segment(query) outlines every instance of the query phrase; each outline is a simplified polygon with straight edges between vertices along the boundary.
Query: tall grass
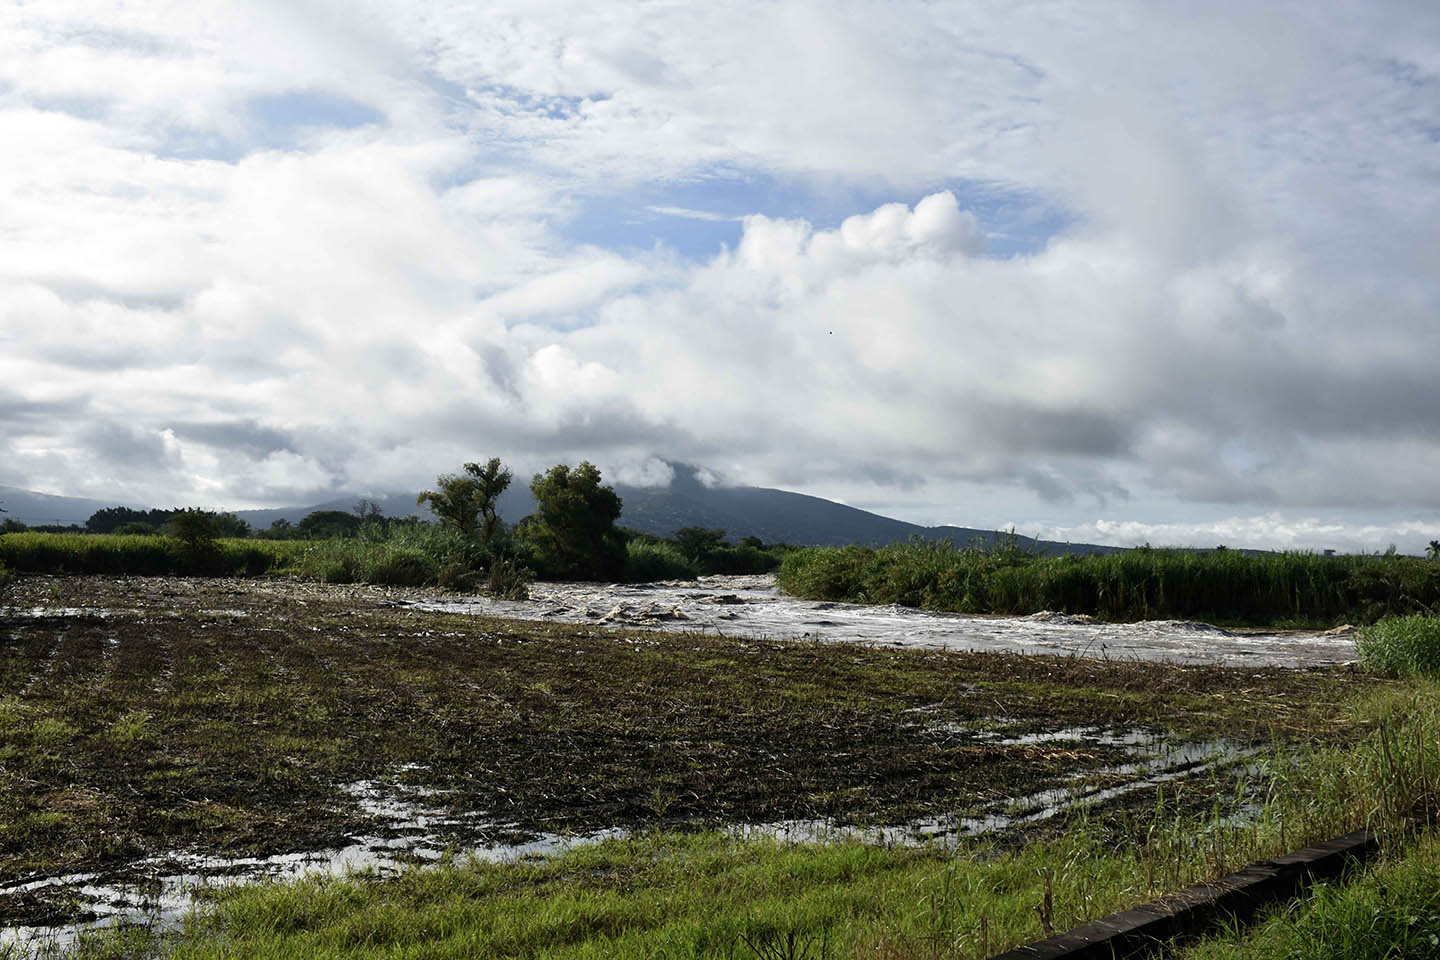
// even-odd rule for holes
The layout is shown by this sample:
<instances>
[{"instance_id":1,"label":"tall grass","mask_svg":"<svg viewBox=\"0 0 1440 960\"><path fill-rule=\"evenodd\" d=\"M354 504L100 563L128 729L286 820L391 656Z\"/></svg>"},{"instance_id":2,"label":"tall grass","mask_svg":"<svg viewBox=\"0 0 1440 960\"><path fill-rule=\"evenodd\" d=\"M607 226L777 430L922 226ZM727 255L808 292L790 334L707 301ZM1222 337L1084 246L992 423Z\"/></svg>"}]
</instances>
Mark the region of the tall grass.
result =
<instances>
[{"instance_id":1,"label":"tall grass","mask_svg":"<svg viewBox=\"0 0 1440 960\"><path fill-rule=\"evenodd\" d=\"M700 573L698 565L683 554L675 544L664 541L655 542L636 539L627 543L627 560L625 570L625 579L630 582L650 582L668 580L684 580L695 579Z\"/></svg>"},{"instance_id":2,"label":"tall grass","mask_svg":"<svg viewBox=\"0 0 1440 960\"><path fill-rule=\"evenodd\" d=\"M1316 888L1312 896L1275 908L1260 926L1248 931L1236 927L1179 953L1178 960L1250 960L1261 957L1288 960L1426 960L1440 955L1440 837L1426 836L1415 847L1383 862L1374 872L1342 882L1325 883Z\"/></svg>"},{"instance_id":3,"label":"tall grass","mask_svg":"<svg viewBox=\"0 0 1440 960\"><path fill-rule=\"evenodd\" d=\"M1202 618L1228 622L1335 622L1343 619L1370 622L1385 616L1440 608L1440 565L1415 558L1388 556L1324 556L1299 552L1258 554L1143 548L1099 556L1042 556L1004 545L996 549L958 548L948 541L913 541L881 548L859 546L806 548L785 556L778 575L781 589L803 598L904 605L951 612L1016 615L1052 610L1118 620Z\"/></svg>"},{"instance_id":4,"label":"tall grass","mask_svg":"<svg viewBox=\"0 0 1440 960\"><path fill-rule=\"evenodd\" d=\"M1384 619L1363 629L1357 641L1357 649L1362 665L1376 672L1393 677L1425 676L1440 677L1440 615L1417 615Z\"/></svg>"},{"instance_id":5,"label":"tall grass","mask_svg":"<svg viewBox=\"0 0 1440 960\"><path fill-rule=\"evenodd\" d=\"M186 540L172 536L25 532L0 535L0 569L29 574L65 574L239 576L286 574L332 583L363 583L406 586L434 585L469 590L481 587L510 598L524 597L536 562L523 539L507 536L488 546L454 528L440 524L394 521L361 526L358 536L317 540ZM773 569L779 564L779 549L724 545L698 560L685 556L673 542L636 538L629 543L624 577L631 582L694 578L703 573L759 573Z\"/></svg>"},{"instance_id":6,"label":"tall grass","mask_svg":"<svg viewBox=\"0 0 1440 960\"><path fill-rule=\"evenodd\" d=\"M334 583L364 583L409 586L435 585L471 588L475 586L477 572L489 559L474 540L456 529L435 524L402 523L363 530L359 537L302 542L298 554L285 570L303 577Z\"/></svg>"},{"instance_id":7,"label":"tall grass","mask_svg":"<svg viewBox=\"0 0 1440 960\"><path fill-rule=\"evenodd\" d=\"M408 586L435 585L473 589L490 561L489 553L456 530L433 524L398 523L364 529L359 537L316 541L239 539L187 541L173 537L148 535L19 533L0 535L0 564L22 574L65 574L237 576L285 574L334 583L365 583Z\"/></svg>"},{"instance_id":8,"label":"tall grass","mask_svg":"<svg viewBox=\"0 0 1440 960\"><path fill-rule=\"evenodd\" d=\"M643 582L662 580L693 579L702 575L737 575L770 573L780 566L782 556L792 548L784 545L757 546L747 543L732 545L723 542L696 553L688 553L680 543L640 534L632 536L627 546L626 581Z\"/></svg>"},{"instance_id":9,"label":"tall grass","mask_svg":"<svg viewBox=\"0 0 1440 960\"><path fill-rule=\"evenodd\" d=\"M254 576L279 569L292 562L304 545L296 542L241 539L213 541L199 546L166 536L62 534L25 532L0 535L0 563L19 573L137 575L141 576L184 575Z\"/></svg>"}]
</instances>

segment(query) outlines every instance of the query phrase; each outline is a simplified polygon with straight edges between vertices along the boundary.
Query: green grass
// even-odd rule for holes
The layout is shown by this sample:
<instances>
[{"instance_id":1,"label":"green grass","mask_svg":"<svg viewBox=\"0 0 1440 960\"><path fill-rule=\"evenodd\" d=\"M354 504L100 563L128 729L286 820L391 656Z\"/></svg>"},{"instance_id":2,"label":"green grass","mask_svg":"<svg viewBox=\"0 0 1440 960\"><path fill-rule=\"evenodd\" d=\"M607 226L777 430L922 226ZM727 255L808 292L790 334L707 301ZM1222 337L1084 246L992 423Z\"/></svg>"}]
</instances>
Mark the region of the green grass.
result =
<instances>
[{"instance_id":1,"label":"green grass","mask_svg":"<svg viewBox=\"0 0 1440 960\"><path fill-rule=\"evenodd\" d=\"M686 580L696 578L700 572L699 567L687 557L672 543L633 540L627 544L626 580L633 582L651 582L665 580Z\"/></svg>"},{"instance_id":2,"label":"green grass","mask_svg":"<svg viewBox=\"0 0 1440 960\"><path fill-rule=\"evenodd\" d=\"M490 593L510 599L523 598L533 574L523 555L515 555L513 542L497 551L483 546L454 528L432 523L396 522L384 527L363 527L360 536L307 541L291 563L280 572L329 583L360 583L395 586L438 586L449 589L476 590L483 585Z\"/></svg>"},{"instance_id":3,"label":"green grass","mask_svg":"<svg viewBox=\"0 0 1440 960\"><path fill-rule=\"evenodd\" d=\"M454 529L437 524L395 522L385 527L363 528L360 536L317 540L222 539L198 549L170 536L25 532L0 535L0 592L9 570L25 574L69 574L239 576L282 574L330 583L361 583L398 586L435 586L471 590L482 584L491 559L486 550ZM640 582L662 579L691 579L702 573L744 573L769 571L779 564L778 550L760 550L750 546L726 546L711 551L698 563L684 556L672 542L634 539L629 545L625 579ZM515 573L533 566L520 542L513 543L518 554L501 568ZM510 596L524 592L510 583Z\"/></svg>"},{"instance_id":4,"label":"green grass","mask_svg":"<svg viewBox=\"0 0 1440 960\"><path fill-rule=\"evenodd\" d=\"M1351 876L1347 881L1323 883L1309 895L1270 911L1259 925L1250 929L1233 928L1179 953L1176 960L1251 960L1258 957L1277 960L1429 960L1440 955L1440 840L1429 834L1413 846L1396 852L1370 872Z\"/></svg>"},{"instance_id":5,"label":"green grass","mask_svg":"<svg viewBox=\"0 0 1440 960\"><path fill-rule=\"evenodd\" d=\"M1440 606L1440 563L1399 556L1323 556L1307 553L1246 554L1234 551L1209 552L1144 548L1098 556L1042 556L1003 546L999 549L957 548L948 541L912 542L880 548L853 546L802 549L786 556L779 570L779 583L788 593L809 599L902 605L961 613L1022 615L1047 610L1090 615L1113 621L1176 618L1205 619L1221 623L1330 624L1346 620L1369 623L1388 615L1407 614Z\"/></svg>"},{"instance_id":6,"label":"green grass","mask_svg":"<svg viewBox=\"0 0 1440 960\"><path fill-rule=\"evenodd\" d=\"M100 574L146 576L256 576L264 574L288 574L331 583L365 583L404 586L470 586L479 560L472 545L454 532L435 525L399 525L378 536L313 541L248 539L222 539L196 546L171 537L153 535L16 533L0 536L0 565L23 574Z\"/></svg>"},{"instance_id":7,"label":"green grass","mask_svg":"<svg viewBox=\"0 0 1440 960\"><path fill-rule=\"evenodd\" d=\"M1357 641L1357 652L1363 667L1391 677L1440 676L1440 615L1416 615L1383 619L1363 629Z\"/></svg>"},{"instance_id":8,"label":"green grass","mask_svg":"<svg viewBox=\"0 0 1440 960\"><path fill-rule=\"evenodd\" d=\"M0 564L20 574L119 574L143 576L191 575L252 576L274 571L294 561L306 545L298 542L242 539L215 540L212 546L195 549L172 537L148 535L86 534L20 532L0 535Z\"/></svg>"}]
</instances>

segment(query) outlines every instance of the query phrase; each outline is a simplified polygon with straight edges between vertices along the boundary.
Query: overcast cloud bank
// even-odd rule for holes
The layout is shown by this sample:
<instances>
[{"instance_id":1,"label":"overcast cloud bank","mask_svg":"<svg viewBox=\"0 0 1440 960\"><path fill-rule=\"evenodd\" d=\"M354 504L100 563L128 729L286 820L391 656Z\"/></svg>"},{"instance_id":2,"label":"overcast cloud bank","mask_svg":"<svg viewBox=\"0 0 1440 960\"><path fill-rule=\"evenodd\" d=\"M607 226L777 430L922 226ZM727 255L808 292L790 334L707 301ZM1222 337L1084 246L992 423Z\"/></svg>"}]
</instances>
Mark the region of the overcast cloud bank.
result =
<instances>
[{"instance_id":1,"label":"overcast cloud bank","mask_svg":"<svg viewBox=\"0 0 1440 960\"><path fill-rule=\"evenodd\" d=\"M524 473L585 456L625 482L664 482L663 457L705 464L730 481L803 490L918 522L998 526L1081 540L1415 550L1440 535L1440 81L1440 9L1429 3L1213 4L1195 12L1131 3L758 4L703 8L532 2L465 7L274 2L227 6L49 1L0 9L0 470L0 483L79 496L236 506L302 502L338 490L416 489L464 460L500 455Z\"/></svg>"}]
</instances>

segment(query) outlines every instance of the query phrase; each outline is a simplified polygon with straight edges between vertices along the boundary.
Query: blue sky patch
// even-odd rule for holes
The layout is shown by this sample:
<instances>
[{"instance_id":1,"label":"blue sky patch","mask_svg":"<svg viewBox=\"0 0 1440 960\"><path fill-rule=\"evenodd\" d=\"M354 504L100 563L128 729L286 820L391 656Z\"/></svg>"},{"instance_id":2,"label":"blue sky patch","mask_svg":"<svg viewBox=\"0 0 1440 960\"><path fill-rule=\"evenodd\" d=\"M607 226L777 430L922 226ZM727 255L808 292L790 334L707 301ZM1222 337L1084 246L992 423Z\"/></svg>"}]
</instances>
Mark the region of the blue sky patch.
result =
<instances>
[{"instance_id":1,"label":"blue sky patch","mask_svg":"<svg viewBox=\"0 0 1440 960\"><path fill-rule=\"evenodd\" d=\"M246 106L253 123L262 130L272 135L292 134L300 129L314 127L333 127L345 129L385 122L384 114L362 102L337 94L320 91L291 91L280 94L263 94L248 98Z\"/></svg>"},{"instance_id":2,"label":"blue sky patch","mask_svg":"<svg viewBox=\"0 0 1440 960\"><path fill-rule=\"evenodd\" d=\"M901 202L911 206L927 195L949 188L955 194L961 208L973 212L989 237L990 255L1002 258L1034 252L1073 221L1071 216L1034 195L972 181L949 181L904 191L881 185L824 183L784 179L766 174L752 175L715 175L639 186L622 193L592 195L582 203L579 213L560 228L570 241L626 252L661 244L690 259L701 260L715 255L723 245L734 247L741 237L741 218L754 213L776 218L805 219L819 229L835 229L849 216L869 212L886 203Z\"/></svg>"}]
</instances>

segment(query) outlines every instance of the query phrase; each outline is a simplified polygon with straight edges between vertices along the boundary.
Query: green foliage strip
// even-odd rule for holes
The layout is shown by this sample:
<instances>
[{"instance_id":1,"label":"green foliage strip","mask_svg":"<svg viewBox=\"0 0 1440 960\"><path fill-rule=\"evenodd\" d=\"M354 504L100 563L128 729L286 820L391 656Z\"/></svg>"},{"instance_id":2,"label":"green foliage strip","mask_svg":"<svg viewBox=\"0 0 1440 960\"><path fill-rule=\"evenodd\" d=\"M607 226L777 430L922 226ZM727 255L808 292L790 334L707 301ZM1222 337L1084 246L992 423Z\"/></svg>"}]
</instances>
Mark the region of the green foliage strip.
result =
<instances>
[{"instance_id":1,"label":"green foliage strip","mask_svg":"<svg viewBox=\"0 0 1440 960\"><path fill-rule=\"evenodd\" d=\"M810 599L900 605L960 613L1022 615L1048 610L1091 615L1114 621L1178 618L1254 623L1373 621L1382 617L1440 608L1440 565L1415 558L1395 556L1324 556L1308 553L1247 554L1239 552L1141 548L1098 556L1032 554L1002 542L996 549L960 548L947 541L914 541L880 548L858 546L809 548L789 553L779 571L779 583L789 594Z\"/></svg>"}]
</instances>

